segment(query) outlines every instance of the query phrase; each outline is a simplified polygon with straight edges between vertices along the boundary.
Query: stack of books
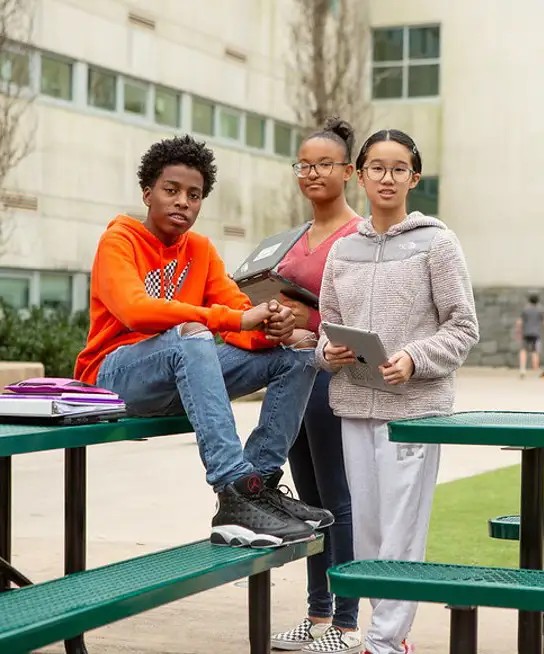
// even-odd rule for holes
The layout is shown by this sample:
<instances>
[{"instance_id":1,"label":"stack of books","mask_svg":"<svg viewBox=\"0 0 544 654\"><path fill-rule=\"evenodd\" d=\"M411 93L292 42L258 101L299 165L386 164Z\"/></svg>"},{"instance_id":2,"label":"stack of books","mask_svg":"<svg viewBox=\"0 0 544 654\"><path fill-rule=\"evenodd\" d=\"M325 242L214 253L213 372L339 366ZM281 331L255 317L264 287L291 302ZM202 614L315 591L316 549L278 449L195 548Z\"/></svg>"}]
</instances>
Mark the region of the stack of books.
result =
<instances>
[{"instance_id":1,"label":"stack of books","mask_svg":"<svg viewBox=\"0 0 544 654\"><path fill-rule=\"evenodd\" d=\"M32 378L8 385L0 396L0 422L7 423L61 424L86 424L95 422L116 420L126 415L126 407L124 402L118 395L107 390L72 379L60 378Z\"/></svg>"}]
</instances>

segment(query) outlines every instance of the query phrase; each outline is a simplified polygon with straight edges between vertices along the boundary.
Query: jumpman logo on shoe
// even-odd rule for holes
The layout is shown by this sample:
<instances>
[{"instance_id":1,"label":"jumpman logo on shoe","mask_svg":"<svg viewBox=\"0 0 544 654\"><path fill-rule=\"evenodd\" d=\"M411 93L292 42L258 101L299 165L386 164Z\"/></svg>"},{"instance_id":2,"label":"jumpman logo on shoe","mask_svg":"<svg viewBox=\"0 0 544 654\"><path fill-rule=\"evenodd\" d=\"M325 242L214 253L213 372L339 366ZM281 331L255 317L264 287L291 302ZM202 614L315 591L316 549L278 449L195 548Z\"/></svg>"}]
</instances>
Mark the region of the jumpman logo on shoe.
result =
<instances>
[{"instance_id":1,"label":"jumpman logo on shoe","mask_svg":"<svg viewBox=\"0 0 544 654\"><path fill-rule=\"evenodd\" d=\"M262 482L261 478L257 475L250 475L247 479L246 483L247 491L248 493L255 494L259 492L262 488Z\"/></svg>"}]
</instances>

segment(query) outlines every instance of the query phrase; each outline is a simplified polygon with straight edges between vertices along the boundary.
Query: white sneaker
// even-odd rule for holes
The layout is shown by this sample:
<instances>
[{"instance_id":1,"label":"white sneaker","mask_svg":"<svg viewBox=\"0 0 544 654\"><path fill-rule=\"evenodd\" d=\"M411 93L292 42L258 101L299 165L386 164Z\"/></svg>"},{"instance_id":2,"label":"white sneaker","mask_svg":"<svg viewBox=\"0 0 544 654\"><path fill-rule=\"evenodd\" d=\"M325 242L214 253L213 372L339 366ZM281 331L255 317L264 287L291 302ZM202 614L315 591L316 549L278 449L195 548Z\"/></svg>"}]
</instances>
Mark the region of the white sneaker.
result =
<instances>
[{"instance_id":1,"label":"white sneaker","mask_svg":"<svg viewBox=\"0 0 544 654\"><path fill-rule=\"evenodd\" d=\"M332 625L321 637L302 649L305 654L358 654L362 651L363 647L362 637L360 631L348 631L344 632Z\"/></svg>"},{"instance_id":2,"label":"white sneaker","mask_svg":"<svg viewBox=\"0 0 544 654\"><path fill-rule=\"evenodd\" d=\"M302 649L304 647L313 643L324 635L331 627L330 623L314 623L306 617L300 624L290 631L274 634L271 639L271 647L276 649L293 651Z\"/></svg>"}]
</instances>

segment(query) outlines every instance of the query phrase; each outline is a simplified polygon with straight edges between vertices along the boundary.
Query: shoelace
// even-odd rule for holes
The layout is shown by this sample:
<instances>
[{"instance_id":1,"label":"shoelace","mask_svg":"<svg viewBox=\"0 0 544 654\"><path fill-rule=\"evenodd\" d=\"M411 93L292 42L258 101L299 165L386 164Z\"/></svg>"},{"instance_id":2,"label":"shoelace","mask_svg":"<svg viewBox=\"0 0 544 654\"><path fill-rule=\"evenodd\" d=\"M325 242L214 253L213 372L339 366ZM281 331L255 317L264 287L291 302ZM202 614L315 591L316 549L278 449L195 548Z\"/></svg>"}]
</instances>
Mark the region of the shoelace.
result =
<instances>
[{"instance_id":1,"label":"shoelace","mask_svg":"<svg viewBox=\"0 0 544 654\"><path fill-rule=\"evenodd\" d=\"M280 485L274 488L264 488L262 492L264 492L268 502L283 511L284 507L284 498L294 499L293 493L289 487L285 485Z\"/></svg>"},{"instance_id":2,"label":"shoelace","mask_svg":"<svg viewBox=\"0 0 544 654\"><path fill-rule=\"evenodd\" d=\"M275 515L285 518L285 513L282 509L282 506L271 492L272 489L264 487L255 495L247 496L250 500L252 502L265 509Z\"/></svg>"}]
</instances>

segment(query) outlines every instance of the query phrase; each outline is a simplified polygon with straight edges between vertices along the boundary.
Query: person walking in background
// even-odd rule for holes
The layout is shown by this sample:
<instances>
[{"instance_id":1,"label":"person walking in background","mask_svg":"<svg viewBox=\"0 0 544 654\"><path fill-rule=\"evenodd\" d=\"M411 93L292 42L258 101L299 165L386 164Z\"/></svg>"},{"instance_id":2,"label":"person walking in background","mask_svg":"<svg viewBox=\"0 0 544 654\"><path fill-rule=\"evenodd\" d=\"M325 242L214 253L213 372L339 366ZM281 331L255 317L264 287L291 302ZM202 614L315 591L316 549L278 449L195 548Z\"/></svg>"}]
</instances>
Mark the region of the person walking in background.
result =
<instances>
[{"instance_id":1,"label":"person walking in background","mask_svg":"<svg viewBox=\"0 0 544 654\"><path fill-rule=\"evenodd\" d=\"M525 377L527 366L527 358L529 352L531 355L531 364L534 371L540 370L540 357L541 335L544 318L544 308L540 305L539 296L535 294L531 294L525 307L516 323L516 334L521 343L521 347L519 355L519 365L521 378Z\"/></svg>"},{"instance_id":2,"label":"person walking in background","mask_svg":"<svg viewBox=\"0 0 544 654\"><path fill-rule=\"evenodd\" d=\"M364 144L356 162L359 183L365 190L371 206L371 217L358 223L358 232L333 244L323 275L320 302L321 320L378 333L389 356L380 369L386 383L402 388L400 395L355 384L344 366L356 362L354 353L340 344L331 344L323 333L315 354L320 365L334 374L330 387L330 400L334 413L341 417L345 464L352 504L355 559L423 560L439 461L440 445L406 445L389 442L387 421L452 413L454 398L454 371L462 364L478 338L478 326L471 283L463 253L455 235L443 222L415 211L407 216L407 195L420 181L422 169L421 155L411 137L397 130L383 130L372 135ZM416 613L415 603L372 599L372 621L366 635L366 654L405 654L414 650L406 641Z\"/></svg>"},{"instance_id":3,"label":"person walking in background","mask_svg":"<svg viewBox=\"0 0 544 654\"><path fill-rule=\"evenodd\" d=\"M324 552L307 559L308 589L308 612L302 622L288 632L274 634L271 645L277 649L324 653L359 652L362 647L361 634L357 629L358 599L338 597L334 599L328 589L326 571L331 565L353 560L351 504L344 466L341 436L341 421L330 409L328 395L331 374L322 370L317 376L298 437L289 454L289 461L295 486L300 498L316 506L328 509L334 516L335 522L325 533ZM355 232L360 218L348 205L345 194L345 185L355 170L351 162L354 139L353 129L348 123L337 118L330 118L322 130L311 135L302 143L294 169L301 191L312 205L313 221L309 230L286 256L278 271L285 277L319 295L324 265L331 247L337 240ZM301 303L284 298L281 302L292 309L297 327L317 334L320 322L319 312Z\"/></svg>"}]
</instances>

